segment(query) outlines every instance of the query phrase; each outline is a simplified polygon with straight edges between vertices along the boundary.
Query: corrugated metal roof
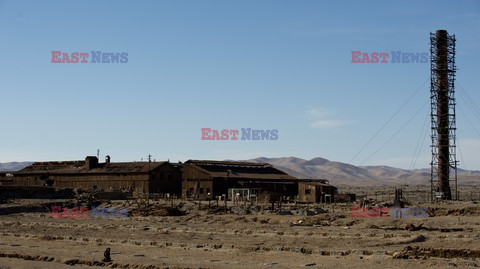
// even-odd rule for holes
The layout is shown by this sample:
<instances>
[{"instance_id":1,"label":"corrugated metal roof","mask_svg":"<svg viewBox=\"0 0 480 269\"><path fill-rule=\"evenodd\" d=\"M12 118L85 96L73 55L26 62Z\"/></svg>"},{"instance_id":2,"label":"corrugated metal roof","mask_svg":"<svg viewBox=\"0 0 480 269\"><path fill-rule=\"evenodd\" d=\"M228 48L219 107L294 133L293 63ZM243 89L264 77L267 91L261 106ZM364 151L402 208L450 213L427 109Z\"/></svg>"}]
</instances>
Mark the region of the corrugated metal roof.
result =
<instances>
[{"instance_id":1,"label":"corrugated metal roof","mask_svg":"<svg viewBox=\"0 0 480 269\"><path fill-rule=\"evenodd\" d=\"M193 160L192 160L186 161L186 163L194 166L216 178L235 178L267 179L276 180L274 179L295 180L297 179L282 171L275 168L271 165L267 163L242 162L228 161Z\"/></svg>"},{"instance_id":2,"label":"corrugated metal roof","mask_svg":"<svg viewBox=\"0 0 480 269\"><path fill-rule=\"evenodd\" d=\"M301 180L300 178L299 183L301 184L312 185L319 186L323 186L336 188L338 188L332 185L327 182L323 181L309 180Z\"/></svg>"},{"instance_id":3,"label":"corrugated metal roof","mask_svg":"<svg viewBox=\"0 0 480 269\"><path fill-rule=\"evenodd\" d=\"M198 165L219 166L243 167L272 167L272 165L267 163L248 162L228 161L224 161L204 160L189 160L185 163L190 163Z\"/></svg>"},{"instance_id":4,"label":"corrugated metal roof","mask_svg":"<svg viewBox=\"0 0 480 269\"><path fill-rule=\"evenodd\" d=\"M63 161L61 162L37 162L17 172L16 174L40 174L44 173L55 174L65 174L88 173L145 173L153 170L165 163L166 162L128 162L106 163L100 163L91 169L86 169L85 161Z\"/></svg>"}]
</instances>

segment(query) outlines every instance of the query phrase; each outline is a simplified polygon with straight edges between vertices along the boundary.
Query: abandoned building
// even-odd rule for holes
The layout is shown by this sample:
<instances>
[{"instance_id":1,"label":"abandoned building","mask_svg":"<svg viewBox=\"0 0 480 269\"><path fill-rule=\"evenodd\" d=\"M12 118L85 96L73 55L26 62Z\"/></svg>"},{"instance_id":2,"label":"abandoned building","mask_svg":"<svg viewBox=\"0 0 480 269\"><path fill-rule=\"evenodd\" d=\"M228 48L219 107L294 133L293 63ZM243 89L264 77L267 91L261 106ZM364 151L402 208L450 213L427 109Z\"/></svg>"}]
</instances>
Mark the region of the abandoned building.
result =
<instances>
[{"instance_id":1,"label":"abandoned building","mask_svg":"<svg viewBox=\"0 0 480 269\"><path fill-rule=\"evenodd\" d=\"M266 163L226 161L196 160L189 160L185 163L155 162L111 162L108 155L104 163L99 163L98 158L94 156L87 156L85 160L73 161L45 162L36 162L17 172L10 172L0 173L0 185L21 186L29 187L40 186L59 188L82 189L87 190L96 189L108 191L134 191L146 193L180 195L185 199L247 201L270 201L287 200L308 203L329 203L334 201L337 193L337 188L329 184L328 180L298 179Z\"/></svg>"},{"instance_id":2,"label":"abandoned building","mask_svg":"<svg viewBox=\"0 0 480 269\"><path fill-rule=\"evenodd\" d=\"M299 181L298 186L298 202L309 203L332 203L335 199L335 195L337 192L337 188L329 184L328 180L319 179L317 180L303 180Z\"/></svg>"},{"instance_id":3,"label":"abandoned building","mask_svg":"<svg viewBox=\"0 0 480 269\"><path fill-rule=\"evenodd\" d=\"M275 168L271 165L267 163L241 162L227 161L189 160L182 165L182 197L200 199L234 199L234 197L245 198L257 197L261 195L267 195L269 199L282 196L293 197L297 195L298 189L297 179Z\"/></svg>"},{"instance_id":4,"label":"abandoned building","mask_svg":"<svg viewBox=\"0 0 480 269\"><path fill-rule=\"evenodd\" d=\"M94 156L89 156L83 161L40 162L34 163L16 173L13 179L14 185L27 186L49 186L61 188L96 189L111 190L134 191L149 193L160 193L181 194L181 172L168 162L110 162L110 157L107 155L105 163L99 163L98 158Z\"/></svg>"}]
</instances>

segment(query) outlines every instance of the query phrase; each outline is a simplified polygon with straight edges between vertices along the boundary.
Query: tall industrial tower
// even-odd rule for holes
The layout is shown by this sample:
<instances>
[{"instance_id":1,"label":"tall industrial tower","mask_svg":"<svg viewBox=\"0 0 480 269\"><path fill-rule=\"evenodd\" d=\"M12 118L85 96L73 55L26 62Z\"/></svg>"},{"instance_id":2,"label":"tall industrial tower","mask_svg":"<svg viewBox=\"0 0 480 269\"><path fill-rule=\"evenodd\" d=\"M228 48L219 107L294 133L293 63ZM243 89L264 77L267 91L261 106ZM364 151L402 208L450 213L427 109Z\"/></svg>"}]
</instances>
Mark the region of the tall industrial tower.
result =
<instances>
[{"instance_id":1,"label":"tall industrial tower","mask_svg":"<svg viewBox=\"0 0 480 269\"><path fill-rule=\"evenodd\" d=\"M456 123L455 108L456 104L455 95L455 76L456 72L455 59L455 44L456 40L454 35L449 35L446 30L437 30L436 33L430 33L430 41L431 45L430 49L431 77L430 93L431 105L431 137L432 141L431 150L432 154L431 169L431 199L452 200L452 193L450 185L450 174L454 175L453 183L455 188L454 192L456 201L458 199L457 182L456 138Z\"/></svg>"}]
</instances>

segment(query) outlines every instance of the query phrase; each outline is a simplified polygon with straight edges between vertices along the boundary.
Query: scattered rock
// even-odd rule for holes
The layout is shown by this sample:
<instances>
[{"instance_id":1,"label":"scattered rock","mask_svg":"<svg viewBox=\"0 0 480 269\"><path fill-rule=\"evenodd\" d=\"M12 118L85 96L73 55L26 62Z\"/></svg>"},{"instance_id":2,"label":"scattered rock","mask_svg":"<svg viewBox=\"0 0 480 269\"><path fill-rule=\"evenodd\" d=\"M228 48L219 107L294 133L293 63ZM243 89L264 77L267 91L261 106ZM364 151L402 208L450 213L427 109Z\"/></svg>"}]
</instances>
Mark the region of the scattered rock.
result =
<instances>
[{"instance_id":1,"label":"scattered rock","mask_svg":"<svg viewBox=\"0 0 480 269\"><path fill-rule=\"evenodd\" d=\"M289 210L282 210L278 212L278 215L292 215L292 212Z\"/></svg>"},{"instance_id":2,"label":"scattered rock","mask_svg":"<svg viewBox=\"0 0 480 269\"><path fill-rule=\"evenodd\" d=\"M408 255L406 255L400 252L395 252L392 257L394 258L392 259L403 259L408 258Z\"/></svg>"},{"instance_id":3,"label":"scattered rock","mask_svg":"<svg viewBox=\"0 0 480 269\"><path fill-rule=\"evenodd\" d=\"M426 229L423 227L422 228L423 224L422 222L420 225L416 226L414 224L410 223L411 224L407 224L405 227L405 230L410 231L417 231L422 229Z\"/></svg>"}]
</instances>

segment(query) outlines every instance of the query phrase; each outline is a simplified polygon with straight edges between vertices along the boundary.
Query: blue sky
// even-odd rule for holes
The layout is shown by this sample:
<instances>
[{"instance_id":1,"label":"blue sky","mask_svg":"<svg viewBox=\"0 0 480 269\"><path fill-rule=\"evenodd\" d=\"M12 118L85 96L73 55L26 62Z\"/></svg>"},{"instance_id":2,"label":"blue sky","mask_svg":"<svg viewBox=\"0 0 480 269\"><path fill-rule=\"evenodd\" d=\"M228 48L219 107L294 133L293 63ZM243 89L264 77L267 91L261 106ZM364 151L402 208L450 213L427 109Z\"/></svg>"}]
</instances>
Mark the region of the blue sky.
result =
<instances>
[{"instance_id":1,"label":"blue sky","mask_svg":"<svg viewBox=\"0 0 480 269\"><path fill-rule=\"evenodd\" d=\"M294 156L307 159L318 157L360 165L387 165L405 168L428 167L430 159L429 139L422 130L429 113L429 64L351 64L351 51L356 50L369 53L398 51L418 53L429 52L429 32L444 28L457 37L457 79L462 88L464 99L457 94L459 108L457 124L462 168L480 170L480 115L466 102L467 94L480 106L480 95L477 82L480 58L480 1L470 1L409 1L390 3L383 1L352 2L326 1L0 1L0 31L1 41L0 82L1 104L0 161L78 160L101 149L101 156L110 155L113 161L130 161L144 159L151 153L155 160L224 159ZM51 51L86 52L98 51L115 53L128 52L128 64L51 64ZM201 141L201 128L224 129L278 129L278 141ZM359 151L412 94L412 99L358 155ZM420 148L417 161L412 163L417 143ZM398 135L392 136L404 125Z\"/></svg>"}]
</instances>

